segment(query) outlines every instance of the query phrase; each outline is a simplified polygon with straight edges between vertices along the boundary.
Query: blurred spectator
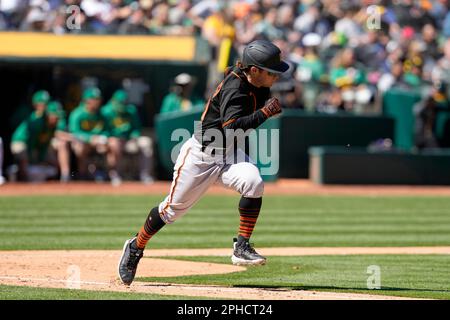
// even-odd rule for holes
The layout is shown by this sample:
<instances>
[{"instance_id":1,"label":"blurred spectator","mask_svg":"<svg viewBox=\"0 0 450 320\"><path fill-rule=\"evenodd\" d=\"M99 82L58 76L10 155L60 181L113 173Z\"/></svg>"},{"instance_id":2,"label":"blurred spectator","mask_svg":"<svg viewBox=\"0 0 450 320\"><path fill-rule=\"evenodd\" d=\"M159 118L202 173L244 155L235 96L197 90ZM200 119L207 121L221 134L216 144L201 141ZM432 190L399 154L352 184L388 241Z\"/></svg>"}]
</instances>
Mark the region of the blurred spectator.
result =
<instances>
[{"instance_id":1,"label":"blurred spectator","mask_svg":"<svg viewBox=\"0 0 450 320\"><path fill-rule=\"evenodd\" d=\"M276 23L276 27L281 31L283 35L288 35L293 29L293 24L295 19L293 7L289 4L283 4L278 8L277 12Z\"/></svg>"},{"instance_id":2,"label":"blurred spectator","mask_svg":"<svg viewBox=\"0 0 450 320\"><path fill-rule=\"evenodd\" d=\"M447 38L449 38L450 36L450 9L449 11L447 7L447 13L444 20L443 25L443 29L442 27L443 33L443 35Z\"/></svg>"},{"instance_id":3,"label":"blurred spectator","mask_svg":"<svg viewBox=\"0 0 450 320\"><path fill-rule=\"evenodd\" d=\"M202 27L202 35L212 46L217 48L221 43L224 38L234 39L235 35L234 19L233 14L231 7L223 3L217 9L214 13L210 15L206 18Z\"/></svg>"},{"instance_id":4,"label":"blurred spectator","mask_svg":"<svg viewBox=\"0 0 450 320\"><path fill-rule=\"evenodd\" d=\"M390 71L383 74L380 78L377 84L378 91L382 94L392 88L403 89L408 89L411 87L404 81L403 62L399 61L392 64Z\"/></svg>"},{"instance_id":5,"label":"blurred spectator","mask_svg":"<svg viewBox=\"0 0 450 320\"><path fill-rule=\"evenodd\" d=\"M175 35L196 35L196 31L193 19L189 13L189 9L191 8L192 4L192 0L179 0L175 1L169 1L170 6L168 14L168 22L170 26L168 34Z\"/></svg>"},{"instance_id":6,"label":"blurred spectator","mask_svg":"<svg viewBox=\"0 0 450 320\"><path fill-rule=\"evenodd\" d=\"M208 73L208 90L212 90L220 80L222 75L226 68L230 63L231 57L234 53L232 45L236 35L236 30L234 24L234 14L231 4L227 4L226 2L220 2L211 15L206 18L202 26L202 37L210 43L212 60L210 63Z\"/></svg>"},{"instance_id":7,"label":"blurred spectator","mask_svg":"<svg viewBox=\"0 0 450 320\"><path fill-rule=\"evenodd\" d=\"M21 25L20 29L24 31L39 32L45 32L49 30L49 25L50 21L48 20L48 16L51 12L50 11L50 6L48 1L42 0L32 0L29 5L29 9L27 14L24 20Z\"/></svg>"},{"instance_id":8,"label":"blurred spectator","mask_svg":"<svg viewBox=\"0 0 450 320\"><path fill-rule=\"evenodd\" d=\"M412 41L409 46L405 59L403 68L404 72L404 79L411 87L416 88L420 86L423 82L422 78L424 77L422 73L424 65L424 61L423 54L424 49L423 43L416 41Z\"/></svg>"},{"instance_id":9,"label":"blurred spectator","mask_svg":"<svg viewBox=\"0 0 450 320\"><path fill-rule=\"evenodd\" d=\"M107 126L110 131L109 143L111 152L115 154L115 158L117 162L113 165L118 169L122 156L123 152L140 155L140 180L144 183L150 183L155 181L150 173L151 158L153 153L152 140L146 136L142 136L141 129L141 123L135 106L128 103L128 94L123 90L117 90L113 95L111 99L106 105L102 107L101 113L102 113L107 122ZM120 182L116 179L116 183Z\"/></svg>"},{"instance_id":10,"label":"blurred spectator","mask_svg":"<svg viewBox=\"0 0 450 320\"><path fill-rule=\"evenodd\" d=\"M283 36L283 31L278 28L277 28L276 24L277 18L277 9L275 8L271 8L265 15L263 19L255 25L254 29L256 33L257 34L261 35L270 40L282 38Z\"/></svg>"},{"instance_id":11,"label":"blurred spectator","mask_svg":"<svg viewBox=\"0 0 450 320\"><path fill-rule=\"evenodd\" d=\"M203 100L192 95L192 91L195 84L195 81L192 76L186 73L183 73L176 76L170 93L166 95L163 99L161 108L160 113L164 113L184 111L189 111L194 109L203 107L204 102Z\"/></svg>"},{"instance_id":12,"label":"blurred spectator","mask_svg":"<svg viewBox=\"0 0 450 320\"><path fill-rule=\"evenodd\" d=\"M321 86L320 82L324 81L325 73L325 67L322 61L318 55L318 48L322 40L320 35L316 33L308 33L303 37L302 42L304 49L303 59L299 61L296 74L296 78L303 83L303 99L305 104L305 108L309 110L314 110L316 104L316 100L319 94Z\"/></svg>"},{"instance_id":13,"label":"blurred spectator","mask_svg":"<svg viewBox=\"0 0 450 320\"><path fill-rule=\"evenodd\" d=\"M448 86L450 83L450 39L447 39L446 43L444 45L444 55L441 59L437 61L437 63L432 72L432 81L435 82L441 82L446 83L448 88L447 95L449 95L450 97L450 86Z\"/></svg>"},{"instance_id":14,"label":"blurred spectator","mask_svg":"<svg viewBox=\"0 0 450 320\"><path fill-rule=\"evenodd\" d=\"M152 19L149 21L148 26L150 34L161 35L170 34L169 15L169 5L164 2L156 4L152 10Z\"/></svg>"},{"instance_id":15,"label":"blurred spectator","mask_svg":"<svg viewBox=\"0 0 450 320\"><path fill-rule=\"evenodd\" d=\"M317 99L317 111L323 113L327 113L331 114L336 113L341 111L345 111L344 99L343 101L342 95L339 89L336 88L331 90L320 93Z\"/></svg>"},{"instance_id":16,"label":"blurred spectator","mask_svg":"<svg viewBox=\"0 0 450 320\"><path fill-rule=\"evenodd\" d=\"M57 175L58 171L55 167L59 167L60 177L62 182L68 182L70 175L68 143L58 138L57 133L66 130L66 123L64 113L60 104L55 102L49 103L50 97L47 91L38 91L33 96L32 100L34 108L34 112L20 124L13 134L11 145L11 151L19 165L19 177L24 180L37 181L45 181L46 179Z\"/></svg>"},{"instance_id":17,"label":"blurred spectator","mask_svg":"<svg viewBox=\"0 0 450 320\"><path fill-rule=\"evenodd\" d=\"M143 9L136 6L132 6L132 12L128 18L121 23L118 29L118 34L149 34L149 29L145 26L146 18L145 13Z\"/></svg>"},{"instance_id":18,"label":"blurred spectator","mask_svg":"<svg viewBox=\"0 0 450 320\"><path fill-rule=\"evenodd\" d=\"M376 30L369 30L361 40L361 45L355 48L355 53L357 57L357 60L361 62L369 70L374 70L372 71L380 70L387 55L386 49L385 48L389 40L389 38L386 39L384 32Z\"/></svg>"},{"instance_id":19,"label":"blurred spectator","mask_svg":"<svg viewBox=\"0 0 450 320\"><path fill-rule=\"evenodd\" d=\"M19 29L22 21L24 20L28 10L28 0L2 0L0 3L0 30L12 30Z\"/></svg>"},{"instance_id":20,"label":"blurred spectator","mask_svg":"<svg viewBox=\"0 0 450 320\"><path fill-rule=\"evenodd\" d=\"M352 2L353 1L345 0L340 2L341 17L336 23L334 29L335 32L345 35L346 38L350 40L350 46L355 47L359 45L361 41L363 34L363 30L358 20L357 15L359 11L359 6Z\"/></svg>"},{"instance_id":21,"label":"blurred spectator","mask_svg":"<svg viewBox=\"0 0 450 320\"><path fill-rule=\"evenodd\" d=\"M427 24L422 28L422 32L421 34L424 45L425 46L424 51L429 59L436 60L441 56L441 51L440 53L439 47L438 40L437 42L438 33L435 27L431 24Z\"/></svg>"},{"instance_id":22,"label":"blurred spectator","mask_svg":"<svg viewBox=\"0 0 450 320\"><path fill-rule=\"evenodd\" d=\"M107 33L107 30L110 24L114 21L116 12L114 9L114 3L108 1L96 0L82 0L81 3L81 8L87 19L86 23L89 29L96 33Z\"/></svg>"},{"instance_id":23,"label":"blurred spectator","mask_svg":"<svg viewBox=\"0 0 450 320\"><path fill-rule=\"evenodd\" d=\"M320 11L318 6L316 5L311 5L306 8L304 12L297 17L294 22L294 29L304 34L309 33L315 32L314 28L316 24L320 17Z\"/></svg>"},{"instance_id":24,"label":"blurred spectator","mask_svg":"<svg viewBox=\"0 0 450 320\"><path fill-rule=\"evenodd\" d=\"M343 99L345 103L345 108L347 111L352 110L357 107L365 107L369 102L372 94L366 85L367 81L365 71L355 60L354 50L350 48L346 48L339 52L333 62L333 66L330 72L330 82L334 87L339 88Z\"/></svg>"},{"instance_id":25,"label":"blurred spectator","mask_svg":"<svg viewBox=\"0 0 450 320\"><path fill-rule=\"evenodd\" d=\"M116 154L110 150L108 143L108 137L109 133L106 120L100 111L101 99L102 97L99 88L88 88L83 93L82 100L79 106L70 113L69 120L69 130L75 139L72 144L72 148L77 158L78 172L81 179L89 178L88 173L88 156L93 152L100 154L107 154L107 162L109 170L109 176L112 183L120 183L120 177L117 172L116 167L117 161Z\"/></svg>"},{"instance_id":26,"label":"blurred spectator","mask_svg":"<svg viewBox=\"0 0 450 320\"><path fill-rule=\"evenodd\" d=\"M237 55L245 45L254 40L262 38L281 43L284 47L285 57L293 63L297 82L290 86L290 105L304 106L309 110L317 109L316 101L335 101L331 105L337 105L339 91L347 111L365 111L369 104L365 102L393 87L417 89L430 82L442 81L450 83L450 46L445 38L450 38L450 0L431 1L399 0L393 1L273 0L110 0L1 0L0 5L0 30L21 30L37 32L50 32L58 34L73 33L174 35L201 36L210 44L212 59L209 66L207 91L213 90L228 65L233 65ZM353 61L346 67L335 67L342 49L352 48ZM66 11L70 5L80 6L80 11L76 16L76 21L81 23L80 29L67 27L68 19L74 17L73 12ZM321 40L318 45L305 45L304 41L311 41L311 36ZM367 24L374 13L379 15L375 25ZM342 86L342 79L353 76L351 83ZM279 88L289 83L280 79ZM376 5L375 10L368 10L370 5ZM294 96L302 101L294 104Z\"/></svg>"},{"instance_id":27,"label":"blurred spectator","mask_svg":"<svg viewBox=\"0 0 450 320\"><path fill-rule=\"evenodd\" d=\"M258 33L256 28L259 24L263 18L258 2L254 1L253 3L247 2L239 2L234 5L234 10L236 34L236 46L239 51L239 46L244 45L251 42L256 39Z\"/></svg>"},{"instance_id":28,"label":"blurred spectator","mask_svg":"<svg viewBox=\"0 0 450 320\"><path fill-rule=\"evenodd\" d=\"M432 87L430 94L426 98L415 105L414 112L416 120L415 137L415 144L419 149L428 148L438 148L446 137L440 137L437 132L437 118L439 113L443 111L450 112L450 103L447 94L447 86L445 83L439 82Z\"/></svg>"}]
</instances>

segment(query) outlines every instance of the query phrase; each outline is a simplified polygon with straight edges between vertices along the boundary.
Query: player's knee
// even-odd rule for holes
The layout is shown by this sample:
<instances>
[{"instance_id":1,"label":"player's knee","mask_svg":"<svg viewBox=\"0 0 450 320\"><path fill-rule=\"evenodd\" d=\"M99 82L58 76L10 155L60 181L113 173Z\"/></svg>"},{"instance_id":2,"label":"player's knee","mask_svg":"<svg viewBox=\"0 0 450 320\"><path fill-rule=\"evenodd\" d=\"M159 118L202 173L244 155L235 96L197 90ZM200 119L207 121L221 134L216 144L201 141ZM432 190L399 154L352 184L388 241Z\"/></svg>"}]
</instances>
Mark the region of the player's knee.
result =
<instances>
[{"instance_id":1,"label":"player's knee","mask_svg":"<svg viewBox=\"0 0 450 320\"><path fill-rule=\"evenodd\" d=\"M245 183L244 184L244 189L242 195L246 197L253 198L258 198L263 196L264 190L264 183L260 175L258 174L259 175L254 175L247 179Z\"/></svg>"},{"instance_id":2,"label":"player's knee","mask_svg":"<svg viewBox=\"0 0 450 320\"><path fill-rule=\"evenodd\" d=\"M147 156L151 156L152 152L152 141L150 137L144 136L139 136L141 137L137 138L137 143L140 150Z\"/></svg>"},{"instance_id":3,"label":"player's knee","mask_svg":"<svg viewBox=\"0 0 450 320\"><path fill-rule=\"evenodd\" d=\"M72 143L72 149L77 157L78 158L86 157L89 152L90 148L90 146L86 143L79 141L77 141Z\"/></svg>"},{"instance_id":4,"label":"player's knee","mask_svg":"<svg viewBox=\"0 0 450 320\"><path fill-rule=\"evenodd\" d=\"M68 142L61 139L55 137L55 138L52 139L50 144L53 149L58 151L63 150L68 148L69 144Z\"/></svg>"},{"instance_id":5,"label":"player's knee","mask_svg":"<svg viewBox=\"0 0 450 320\"><path fill-rule=\"evenodd\" d=\"M11 145L11 153L15 156L19 156L23 155L26 151L27 149L27 145L23 142L13 142Z\"/></svg>"},{"instance_id":6,"label":"player's knee","mask_svg":"<svg viewBox=\"0 0 450 320\"><path fill-rule=\"evenodd\" d=\"M171 224L173 223L184 215L188 210L187 208L181 208L180 206L169 204L165 204L164 202L159 205L159 209L160 215L163 221L167 224Z\"/></svg>"}]
</instances>

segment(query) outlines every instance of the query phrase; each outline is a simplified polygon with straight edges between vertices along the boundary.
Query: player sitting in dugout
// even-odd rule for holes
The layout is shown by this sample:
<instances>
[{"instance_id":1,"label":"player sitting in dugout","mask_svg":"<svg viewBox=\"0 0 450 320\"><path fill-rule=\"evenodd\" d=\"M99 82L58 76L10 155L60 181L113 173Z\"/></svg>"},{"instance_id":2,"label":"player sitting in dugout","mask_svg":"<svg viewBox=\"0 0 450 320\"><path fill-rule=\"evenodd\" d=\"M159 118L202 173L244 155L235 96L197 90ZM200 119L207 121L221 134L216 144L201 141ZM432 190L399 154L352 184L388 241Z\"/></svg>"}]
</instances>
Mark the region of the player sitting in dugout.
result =
<instances>
[{"instance_id":1,"label":"player sitting in dugout","mask_svg":"<svg viewBox=\"0 0 450 320\"><path fill-rule=\"evenodd\" d=\"M19 179L27 181L43 181L57 175L59 168L61 182L67 182L70 177L69 150L67 142L59 138L60 134L66 130L66 123L64 111L58 102L50 102L50 94L46 91L42 90L35 93L32 98L32 102L34 110L16 129L12 136L11 149L12 153L19 165Z\"/></svg>"},{"instance_id":2,"label":"player sitting in dugout","mask_svg":"<svg viewBox=\"0 0 450 320\"><path fill-rule=\"evenodd\" d=\"M117 184L120 179L116 169L117 161L116 154L111 146L109 135L109 130L106 119L100 111L102 95L100 89L95 87L86 89L83 93L80 105L73 110L69 118L69 130L73 137L72 147L77 159L78 173L81 179L86 179L89 177L88 172L88 158L91 152L96 152L99 154L106 154L106 158L108 169L109 178L113 184Z\"/></svg>"},{"instance_id":3,"label":"player sitting in dugout","mask_svg":"<svg viewBox=\"0 0 450 320\"><path fill-rule=\"evenodd\" d=\"M152 141L149 137L141 135L141 122L135 105L128 103L128 94L123 90L117 90L107 104L101 108L101 112L106 120L110 133L109 144L114 157L114 168L117 168L124 152L132 154L140 153L140 180L144 183L152 183L154 180L150 173L150 167L153 147L152 146Z\"/></svg>"},{"instance_id":4,"label":"player sitting in dugout","mask_svg":"<svg viewBox=\"0 0 450 320\"><path fill-rule=\"evenodd\" d=\"M198 97L193 94L193 89L195 85L195 79L190 75L186 73L182 73L177 75L173 81L173 85L170 90L171 92L169 93L163 98L160 113L181 112L185 112L195 110L203 110L204 103L203 99Z\"/></svg>"}]
</instances>

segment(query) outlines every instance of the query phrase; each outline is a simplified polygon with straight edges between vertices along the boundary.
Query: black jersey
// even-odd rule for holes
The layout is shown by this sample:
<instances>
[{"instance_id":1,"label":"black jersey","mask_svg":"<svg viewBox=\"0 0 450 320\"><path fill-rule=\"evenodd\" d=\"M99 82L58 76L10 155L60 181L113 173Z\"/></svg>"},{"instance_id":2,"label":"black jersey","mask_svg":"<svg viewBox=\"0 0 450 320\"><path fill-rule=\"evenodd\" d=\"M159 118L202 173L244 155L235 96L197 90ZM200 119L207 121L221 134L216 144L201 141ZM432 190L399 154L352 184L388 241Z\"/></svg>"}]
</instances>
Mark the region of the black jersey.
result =
<instances>
[{"instance_id":1,"label":"black jersey","mask_svg":"<svg viewBox=\"0 0 450 320\"><path fill-rule=\"evenodd\" d=\"M213 137L208 134L207 129L215 129L221 132L223 139L225 139L225 129L241 129L245 131L249 129L255 129L263 123L267 118L264 113L260 110L270 97L270 89L266 87L256 87L249 83L246 77L239 68L235 67L228 72L223 81L219 84L214 93L207 102L203 113L201 117L201 128L196 128L195 135L196 139L202 142L203 147L212 146L219 148L224 146L221 144L216 144Z\"/></svg>"}]
</instances>

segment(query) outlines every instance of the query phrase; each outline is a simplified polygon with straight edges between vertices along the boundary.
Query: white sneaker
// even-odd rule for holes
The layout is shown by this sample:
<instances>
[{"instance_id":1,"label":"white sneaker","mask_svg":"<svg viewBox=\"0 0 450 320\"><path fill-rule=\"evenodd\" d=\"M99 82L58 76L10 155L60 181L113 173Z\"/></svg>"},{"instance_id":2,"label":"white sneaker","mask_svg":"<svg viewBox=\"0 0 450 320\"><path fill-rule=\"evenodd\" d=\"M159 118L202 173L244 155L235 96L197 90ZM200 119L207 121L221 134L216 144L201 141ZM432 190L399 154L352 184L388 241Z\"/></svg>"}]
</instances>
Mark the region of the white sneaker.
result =
<instances>
[{"instance_id":1,"label":"white sneaker","mask_svg":"<svg viewBox=\"0 0 450 320\"><path fill-rule=\"evenodd\" d=\"M0 185L1 185L5 184L6 180L3 176L0 175Z\"/></svg>"},{"instance_id":2,"label":"white sneaker","mask_svg":"<svg viewBox=\"0 0 450 320\"><path fill-rule=\"evenodd\" d=\"M264 265L266 262L266 258L263 256L257 253L247 240L242 239L233 238L233 254L231 258L233 265Z\"/></svg>"}]
</instances>

